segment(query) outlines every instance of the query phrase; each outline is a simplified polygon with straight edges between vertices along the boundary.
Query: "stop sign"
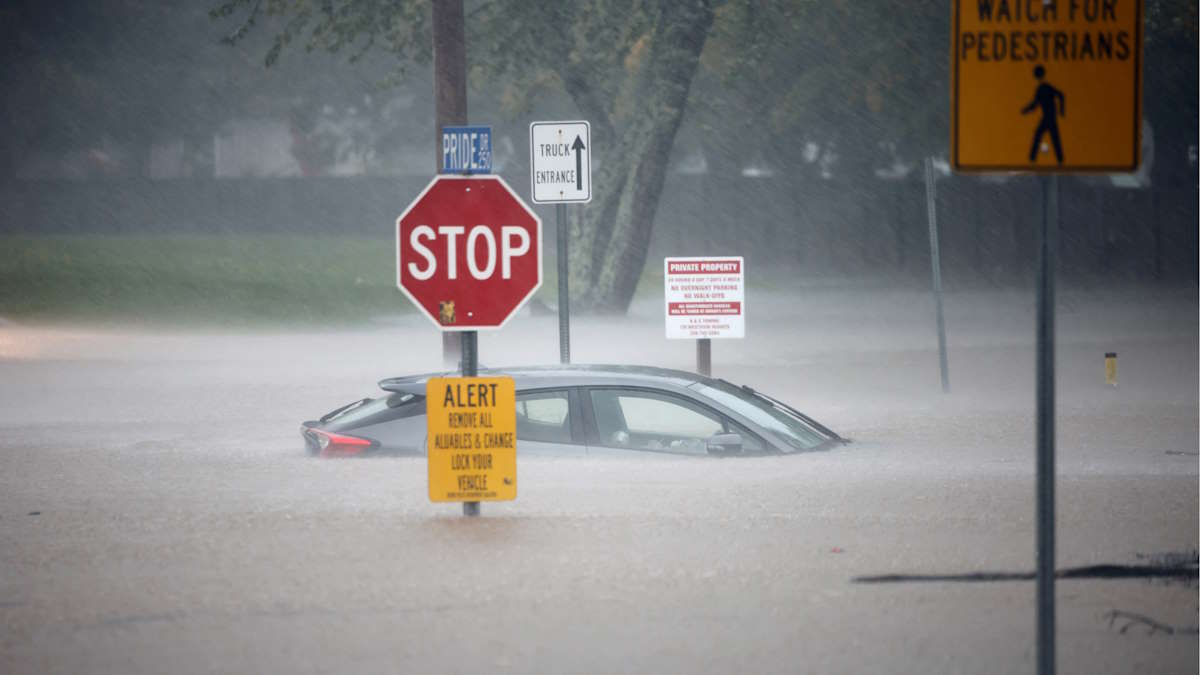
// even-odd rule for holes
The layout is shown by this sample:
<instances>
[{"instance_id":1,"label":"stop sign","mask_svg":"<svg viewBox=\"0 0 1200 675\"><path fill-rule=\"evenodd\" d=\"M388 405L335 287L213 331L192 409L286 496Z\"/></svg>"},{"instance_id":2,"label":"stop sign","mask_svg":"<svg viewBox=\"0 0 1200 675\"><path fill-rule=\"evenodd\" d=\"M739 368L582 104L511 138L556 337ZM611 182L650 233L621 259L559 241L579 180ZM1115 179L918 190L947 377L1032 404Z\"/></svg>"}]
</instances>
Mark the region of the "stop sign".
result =
<instances>
[{"instance_id":1,"label":"stop sign","mask_svg":"<svg viewBox=\"0 0 1200 675\"><path fill-rule=\"evenodd\" d=\"M541 285L541 221L500 177L439 175L434 179L397 219L397 285L441 330L472 330L500 328Z\"/></svg>"}]
</instances>

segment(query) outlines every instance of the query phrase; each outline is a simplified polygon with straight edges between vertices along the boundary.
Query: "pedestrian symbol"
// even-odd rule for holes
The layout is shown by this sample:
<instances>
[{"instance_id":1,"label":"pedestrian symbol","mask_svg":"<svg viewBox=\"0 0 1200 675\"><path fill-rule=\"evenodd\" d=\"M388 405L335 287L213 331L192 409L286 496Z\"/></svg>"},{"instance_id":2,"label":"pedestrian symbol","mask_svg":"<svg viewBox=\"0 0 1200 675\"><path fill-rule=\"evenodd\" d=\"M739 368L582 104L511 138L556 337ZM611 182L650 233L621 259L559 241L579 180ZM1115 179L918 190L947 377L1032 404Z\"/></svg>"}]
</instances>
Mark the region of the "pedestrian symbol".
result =
<instances>
[{"instance_id":1,"label":"pedestrian symbol","mask_svg":"<svg viewBox=\"0 0 1200 675\"><path fill-rule=\"evenodd\" d=\"M1040 107L1042 116L1034 135L1029 154L1029 161L1036 164L1039 148L1044 152L1049 150L1041 140L1044 134L1049 134L1058 163L1063 164L1064 157L1058 125L1058 116L1065 117L1065 97L1061 91L1044 81L1045 68L1039 64L1034 70L1034 76L1039 82L1032 101L1021 110L1022 114L1027 114Z\"/></svg>"}]
</instances>

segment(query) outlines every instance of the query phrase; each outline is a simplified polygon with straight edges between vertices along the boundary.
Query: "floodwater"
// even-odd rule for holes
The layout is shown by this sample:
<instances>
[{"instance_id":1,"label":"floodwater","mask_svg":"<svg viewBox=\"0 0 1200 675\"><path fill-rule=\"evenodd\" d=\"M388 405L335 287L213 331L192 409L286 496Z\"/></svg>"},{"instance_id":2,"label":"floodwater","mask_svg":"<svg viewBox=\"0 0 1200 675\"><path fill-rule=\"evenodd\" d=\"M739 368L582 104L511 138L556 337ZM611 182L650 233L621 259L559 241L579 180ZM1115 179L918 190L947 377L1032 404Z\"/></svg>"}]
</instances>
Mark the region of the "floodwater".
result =
<instances>
[{"instance_id":1,"label":"floodwater","mask_svg":"<svg viewBox=\"0 0 1200 675\"><path fill-rule=\"evenodd\" d=\"M1033 672L1036 591L1032 582L865 585L854 576L1032 570L1034 566L1034 297L1032 291L985 291L947 295L951 394L940 391L932 299L917 291L812 287L792 294L750 293L746 340L713 343L713 374L778 395L855 442L833 451L775 458L520 459L518 500L483 504L481 519L464 519L457 505L427 502L423 459L320 460L304 456L298 423L374 392L378 378L438 369L441 338L425 319L413 316L349 330L249 333L0 325L0 672L715 672L942 673ZM1144 562L1143 556L1196 550L1198 535L1198 402L1196 289L1060 290L1058 321L1058 566ZM1063 673L1195 672L1197 585L1128 579L1061 581L1058 586L1058 665ZM694 344L664 340L659 301L637 303L629 319L573 321L573 360L693 367ZM522 316L503 331L481 335L481 361L488 366L557 362L555 317ZM1143 615L1180 631L1172 634L1108 621L1113 609ZM1104 385L1104 353L1118 352L1118 387Z\"/></svg>"}]
</instances>

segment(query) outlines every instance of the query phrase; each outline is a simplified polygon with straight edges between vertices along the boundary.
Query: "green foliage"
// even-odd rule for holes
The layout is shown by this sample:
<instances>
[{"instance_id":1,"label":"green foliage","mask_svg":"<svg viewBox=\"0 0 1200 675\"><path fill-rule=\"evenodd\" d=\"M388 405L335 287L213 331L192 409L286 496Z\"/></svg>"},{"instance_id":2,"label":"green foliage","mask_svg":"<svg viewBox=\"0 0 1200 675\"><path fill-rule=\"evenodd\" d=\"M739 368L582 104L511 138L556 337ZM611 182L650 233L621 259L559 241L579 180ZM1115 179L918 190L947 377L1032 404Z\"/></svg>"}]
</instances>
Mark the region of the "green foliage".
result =
<instances>
[{"instance_id":1,"label":"green foliage","mask_svg":"<svg viewBox=\"0 0 1200 675\"><path fill-rule=\"evenodd\" d=\"M241 325L285 323L326 325L410 312L411 305L394 286L394 250L390 240L344 237L178 235L136 236L75 235L69 236L0 236L0 247L6 254L0 261L0 316L16 320L87 320L204 325Z\"/></svg>"},{"instance_id":2,"label":"green foliage","mask_svg":"<svg viewBox=\"0 0 1200 675\"><path fill-rule=\"evenodd\" d=\"M769 130L768 146L754 147L749 154L777 158L775 167L790 171L799 170L805 145L812 143L837 156L839 166L851 169L849 178L860 181L874 164L891 163L891 153L912 158L944 150L947 134L949 8L944 2L903 0L860 2L844 0L796 0L778 3L730 2L720 8L702 62L704 68L689 105L702 128L726 131L730 123L744 141L764 137L752 129Z\"/></svg>"},{"instance_id":3,"label":"green foliage","mask_svg":"<svg viewBox=\"0 0 1200 675\"><path fill-rule=\"evenodd\" d=\"M384 76L374 63L358 63L353 70L322 57L322 68L311 67L317 57L293 59L270 70L261 68L261 55L272 45L268 33L281 19L249 11L253 3L230 2L212 9L202 2L146 2L142 0L110 0L104 3L41 0L6 4L0 11L0 111L9 127L0 137L0 180L11 179L21 162L34 153L82 152L109 144L129 153L129 172L141 170L147 149L157 141L187 139L196 148L211 147L212 137L226 121L240 117L292 117L296 112L320 108L325 102L359 98Z\"/></svg>"},{"instance_id":4,"label":"green foliage","mask_svg":"<svg viewBox=\"0 0 1200 675\"><path fill-rule=\"evenodd\" d=\"M262 16L283 18L283 22L264 58L265 65L269 67L277 62L284 48L294 43L301 44L306 51L324 51L334 54L349 52L349 62L358 62L371 48L379 47L397 56L397 63L428 63L431 57L428 3L411 1L361 0L228 0L210 10L210 18L221 19L241 15L243 20L224 39L229 44L234 44L247 37Z\"/></svg>"},{"instance_id":5,"label":"green foliage","mask_svg":"<svg viewBox=\"0 0 1200 675\"><path fill-rule=\"evenodd\" d=\"M1196 185L1196 164L1188 157L1188 148L1197 146L1198 105L1197 84L1200 79L1198 67L1197 0L1149 0L1146 4L1145 29L1145 61L1143 83L1144 116L1150 121L1154 132L1155 152L1152 176L1155 185Z\"/></svg>"},{"instance_id":6,"label":"green foliage","mask_svg":"<svg viewBox=\"0 0 1200 675\"><path fill-rule=\"evenodd\" d=\"M357 323L416 311L395 285L395 246L391 239L281 235L85 235L30 236L0 236L0 248L6 255L0 259L0 318L22 321L86 321L213 326L296 324L322 326ZM536 299L554 305L556 277L550 265Z\"/></svg>"}]
</instances>

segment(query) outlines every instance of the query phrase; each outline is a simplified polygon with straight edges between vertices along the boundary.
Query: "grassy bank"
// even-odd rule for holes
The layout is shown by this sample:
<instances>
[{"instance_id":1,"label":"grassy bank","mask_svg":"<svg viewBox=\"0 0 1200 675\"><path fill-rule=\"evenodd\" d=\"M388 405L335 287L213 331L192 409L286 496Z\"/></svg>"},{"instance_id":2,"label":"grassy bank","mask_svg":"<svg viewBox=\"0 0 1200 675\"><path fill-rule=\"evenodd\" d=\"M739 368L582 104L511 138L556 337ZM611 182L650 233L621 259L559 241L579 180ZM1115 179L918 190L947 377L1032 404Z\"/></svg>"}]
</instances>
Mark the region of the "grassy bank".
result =
<instances>
[{"instance_id":1,"label":"grassy bank","mask_svg":"<svg viewBox=\"0 0 1200 675\"><path fill-rule=\"evenodd\" d=\"M0 235L0 317L18 321L164 324L226 326L288 324L319 325L355 323L417 311L395 285L395 256L392 239L279 235L83 235L21 236ZM556 304L556 280L553 258L548 256L538 299L550 305Z\"/></svg>"},{"instance_id":2,"label":"grassy bank","mask_svg":"<svg viewBox=\"0 0 1200 675\"><path fill-rule=\"evenodd\" d=\"M266 323L342 323L410 312L411 305L394 286L394 255L392 241L380 239L278 235L75 235L67 236L0 236L0 315L13 320L84 321L231 325Z\"/></svg>"}]
</instances>

